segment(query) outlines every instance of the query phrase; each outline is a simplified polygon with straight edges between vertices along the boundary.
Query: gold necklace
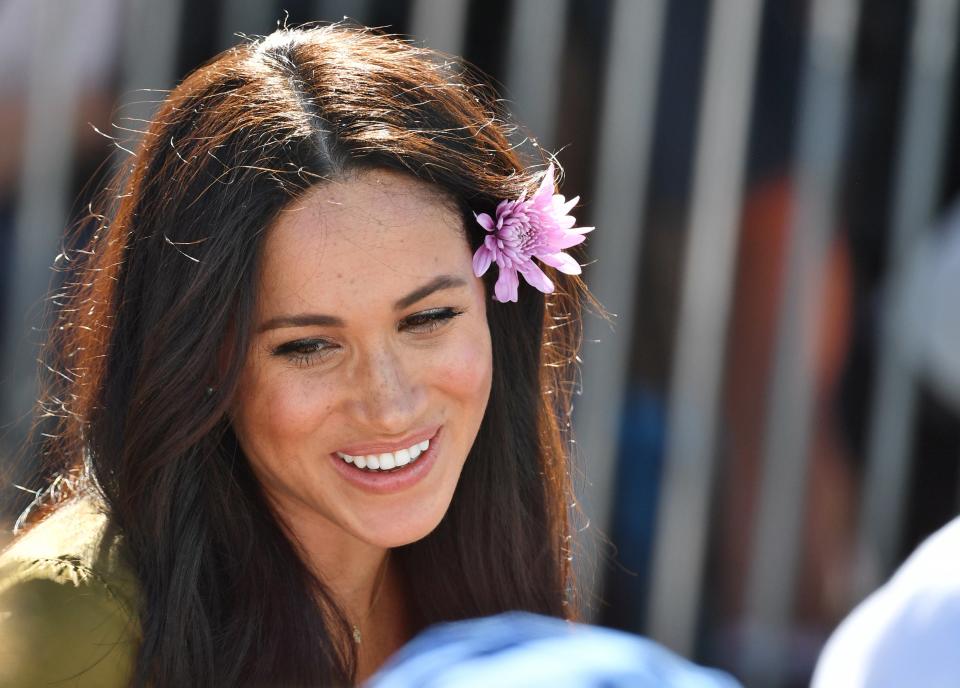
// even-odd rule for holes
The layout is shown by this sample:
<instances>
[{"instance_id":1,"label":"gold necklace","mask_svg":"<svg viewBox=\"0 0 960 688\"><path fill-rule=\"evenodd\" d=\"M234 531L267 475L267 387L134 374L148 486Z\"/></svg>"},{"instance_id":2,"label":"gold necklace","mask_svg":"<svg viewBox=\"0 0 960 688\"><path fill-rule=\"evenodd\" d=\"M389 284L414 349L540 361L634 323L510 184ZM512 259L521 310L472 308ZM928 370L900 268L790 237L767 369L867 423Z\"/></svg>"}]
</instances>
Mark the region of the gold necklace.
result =
<instances>
[{"instance_id":1,"label":"gold necklace","mask_svg":"<svg viewBox=\"0 0 960 688\"><path fill-rule=\"evenodd\" d=\"M367 621L372 613L382 591L390 555L389 550L378 575L374 596L363 620ZM358 646L362 641L362 635L358 624L352 624L353 640Z\"/></svg>"}]
</instances>

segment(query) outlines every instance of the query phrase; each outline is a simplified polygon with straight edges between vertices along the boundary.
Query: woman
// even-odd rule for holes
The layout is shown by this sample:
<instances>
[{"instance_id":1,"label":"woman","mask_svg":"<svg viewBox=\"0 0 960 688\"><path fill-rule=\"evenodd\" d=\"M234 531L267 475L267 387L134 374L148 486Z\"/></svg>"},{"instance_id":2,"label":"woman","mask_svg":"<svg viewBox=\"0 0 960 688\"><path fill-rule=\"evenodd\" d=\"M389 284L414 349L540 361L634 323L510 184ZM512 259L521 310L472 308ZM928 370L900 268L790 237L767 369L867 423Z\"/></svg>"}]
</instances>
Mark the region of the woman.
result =
<instances>
[{"instance_id":1,"label":"woman","mask_svg":"<svg viewBox=\"0 0 960 688\"><path fill-rule=\"evenodd\" d=\"M75 260L50 349L50 373L41 407L44 452L53 480L25 529L0 561L2 680L25 686L58 680L97 686L342 686L365 678L417 631L430 624L517 609L572 618L568 508L571 501L567 463L571 367L579 336L580 266L562 250L584 239L553 187L553 168L528 169L507 139L511 131L491 92L467 71L424 49L364 30L337 25L282 31L225 52L186 78L161 105L86 250L67 254Z\"/></svg>"}]
</instances>

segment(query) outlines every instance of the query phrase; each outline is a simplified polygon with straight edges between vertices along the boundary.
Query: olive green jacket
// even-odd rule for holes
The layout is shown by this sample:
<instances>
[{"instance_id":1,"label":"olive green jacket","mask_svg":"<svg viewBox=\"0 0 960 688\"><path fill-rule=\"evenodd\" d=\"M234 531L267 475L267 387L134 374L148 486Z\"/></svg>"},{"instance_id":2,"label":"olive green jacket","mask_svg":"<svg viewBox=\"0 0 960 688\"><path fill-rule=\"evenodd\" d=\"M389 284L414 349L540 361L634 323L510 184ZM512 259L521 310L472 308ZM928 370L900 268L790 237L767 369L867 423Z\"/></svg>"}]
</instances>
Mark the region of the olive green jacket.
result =
<instances>
[{"instance_id":1,"label":"olive green jacket","mask_svg":"<svg viewBox=\"0 0 960 688\"><path fill-rule=\"evenodd\" d=\"M123 562L122 538L93 497L73 498L17 539L0 556L0 688L31 688L45 686L96 688L120 688L129 684L140 637L136 611L138 587L128 565Z\"/></svg>"}]
</instances>

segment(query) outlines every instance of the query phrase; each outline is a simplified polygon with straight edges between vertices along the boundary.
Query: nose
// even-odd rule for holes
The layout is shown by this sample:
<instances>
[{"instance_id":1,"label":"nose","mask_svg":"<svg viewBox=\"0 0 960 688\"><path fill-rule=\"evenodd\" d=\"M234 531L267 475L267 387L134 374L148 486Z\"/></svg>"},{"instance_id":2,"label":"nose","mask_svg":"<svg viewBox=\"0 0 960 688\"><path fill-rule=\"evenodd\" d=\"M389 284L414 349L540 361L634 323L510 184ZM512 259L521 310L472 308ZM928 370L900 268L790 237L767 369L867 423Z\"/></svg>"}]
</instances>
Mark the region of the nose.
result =
<instances>
[{"instance_id":1,"label":"nose","mask_svg":"<svg viewBox=\"0 0 960 688\"><path fill-rule=\"evenodd\" d=\"M387 435L407 432L424 417L426 398L425 390L418 381L412 364L401 359L397 352L388 347L382 347L377 350L368 353L358 367L354 398L356 411L362 423L373 431Z\"/></svg>"}]
</instances>

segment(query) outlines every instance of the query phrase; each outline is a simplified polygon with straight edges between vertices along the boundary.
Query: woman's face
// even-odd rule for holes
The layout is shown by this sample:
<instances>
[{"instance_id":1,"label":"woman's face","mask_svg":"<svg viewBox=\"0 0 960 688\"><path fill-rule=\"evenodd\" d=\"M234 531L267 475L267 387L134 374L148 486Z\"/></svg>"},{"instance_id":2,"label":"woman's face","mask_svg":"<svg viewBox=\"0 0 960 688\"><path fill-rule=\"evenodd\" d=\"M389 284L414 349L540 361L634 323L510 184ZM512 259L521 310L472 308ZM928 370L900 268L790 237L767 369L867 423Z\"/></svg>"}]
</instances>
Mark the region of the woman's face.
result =
<instances>
[{"instance_id":1,"label":"woman's face","mask_svg":"<svg viewBox=\"0 0 960 688\"><path fill-rule=\"evenodd\" d=\"M483 284L472 272L471 253L458 211L431 186L396 172L379 170L316 186L282 212L265 237L252 344L245 361L232 420L239 442L270 499L292 527L327 528L377 546L393 547L419 540L436 527L447 509L485 411L491 386L492 357Z\"/></svg>"}]
</instances>

